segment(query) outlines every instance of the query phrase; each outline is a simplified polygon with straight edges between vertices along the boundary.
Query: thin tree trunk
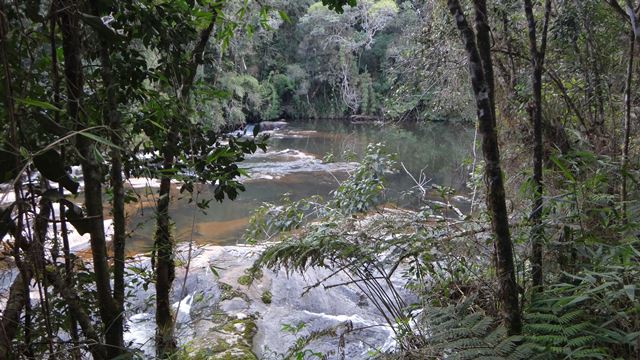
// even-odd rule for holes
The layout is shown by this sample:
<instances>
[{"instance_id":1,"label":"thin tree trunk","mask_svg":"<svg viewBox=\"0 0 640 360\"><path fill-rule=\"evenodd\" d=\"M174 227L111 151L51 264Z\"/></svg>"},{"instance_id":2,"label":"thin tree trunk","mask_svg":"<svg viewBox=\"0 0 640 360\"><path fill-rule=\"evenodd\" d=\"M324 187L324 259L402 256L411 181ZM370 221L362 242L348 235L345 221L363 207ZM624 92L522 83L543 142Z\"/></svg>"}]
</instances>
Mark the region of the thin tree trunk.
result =
<instances>
[{"instance_id":1,"label":"thin tree trunk","mask_svg":"<svg viewBox=\"0 0 640 360\"><path fill-rule=\"evenodd\" d=\"M530 112L534 134L533 172L534 195L532 212L530 216L531 226L530 238L532 249L532 284L535 292L541 290L543 283L543 251L544 229L542 225L543 195L543 162L544 158L542 119L542 74L544 65L549 19L551 11L551 0L546 0L545 5L541 44L538 49L536 31L536 23L533 12L533 5L531 0L524 0L524 8L528 26L529 47L532 72L533 103Z\"/></svg>"},{"instance_id":2,"label":"thin tree trunk","mask_svg":"<svg viewBox=\"0 0 640 360\"><path fill-rule=\"evenodd\" d=\"M173 332L173 318L169 296L171 288L175 275L175 265L173 257L173 242L170 231L170 218L168 210L170 202L171 176L167 173L173 172L175 141L168 138L168 142L162 152L164 157L163 168L164 172L161 180L157 210L156 234L155 239L156 267L156 313L157 335L156 346L158 354L158 358L162 359L171 355L176 349L176 344ZM175 126L171 123L169 135L175 135Z\"/></svg>"},{"instance_id":3,"label":"thin tree trunk","mask_svg":"<svg viewBox=\"0 0 640 360\"><path fill-rule=\"evenodd\" d=\"M622 215L625 222L627 218L627 198L628 194L627 183L627 171L628 167L631 127L632 95L633 73L635 46L635 35L633 31L631 31L629 37L629 47L627 73L626 81L625 98L624 146L622 155L621 174L622 178L621 189Z\"/></svg>"},{"instance_id":4,"label":"thin tree trunk","mask_svg":"<svg viewBox=\"0 0 640 360\"><path fill-rule=\"evenodd\" d=\"M522 324L519 303L518 290L515 277L515 269L508 220L502 172L500 164L500 156L496 130L492 119L493 113L489 96L490 90L486 80L481 59L475 40L474 33L467 21L458 0L448 0L448 7L462 36L469 63L469 68L471 80L476 102L479 130L482 136L482 148L485 161L485 180L487 184L487 205L490 215L496 244L497 272L499 287L499 294L502 305L502 315L509 334L517 334L521 332Z\"/></svg>"},{"instance_id":5,"label":"thin tree trunk","mask_svg":"<svg viewBox=\"0 0 640 360\"><path fill-rule=\"evenodd\" d=\"M106 342L109 346L107 351L109 358L117 357L121 350L121 338L114 326L115 321L120 315L116 304L112 296L103 217L102 186L102 176L101 169L94 154L95 143L83 136L76 136L76 145L82 158L81 162L85 185L85 204L87 211L87 217L91 224L90 239L98 300L99 312L104 325ZM86 126L80 112L80 105L83 94L83 79L81 57L81 44L79 24L79 5L76 0L64 0L59 8L64 10L60 12L60 16L63 42L63 50L65 62L65 73L68 97L68 114L78 130L83 130Z\"/></svg>"},{"instance_id":6,"label":"thin tree trunk","mask_svg":"<svg viewBox=\"0 0 640 360\"><path fill-rule=\"evenodd\" d=\"M30 248L30 253L31 261L34 267L34 272L37 286L40 297L40 308L45 325L49 350L52 354L54 352L53 343L53 332L51 322L51 317L50 304L48 292L48 284L46 278L41 276L44 272L46 260L45 255L45 246L51 213L51 204L46 198L42 197L38 206L39 212L35 215L33 237ZM42 188L45 189L47 180L41 178ZM36 210L35 200L33 196L31 198L33 203L32 208ZM33 353L31 346L28 346L29 353Z\"/></svg>"},{"instance_id":7,"label":"thin tree trunk","mask_svg":"<svg viewBox=\"0 0 640 360\"><path fill-rule=\"evenodd\" d=\"M28 247L22 240L22 236L24 208L21 204L21 184L19 179L14 183L15 201L17 212L17 227L14 233L14 257L19 271L10 288L9 297L5 307L2 312L2 318L0 322L0 359L6 359L13 353L12 342L16 336L20 323L20 315L28 300L29 292L29 284L32 277L32 272L29 265L24 263L20 259L20 249ZM19 150L19 146L17 134L17 123L15 115L11 77L11 72L7 56L7 35L9 30L4 8L4 1L0 5L0 54L4 76L4 99L5 115L8 121L9 134L8 139L13 152L17 154ZM19 169L21 167L19 158L15 156L15 168ZM30 334L28 329L25 333L25 342L30 343Z\"/></svg>"},{"instance_id":8,"label":"thin tree trunk","mask_svg":"<svg viewBox=\"0 0 640 360\"><path fill-rule=\"evenodd\" d=\"M78 294L61 279L53 265L51 265L46 268L46 276L56 290L64 300L78 322L85 336L89 341L89 350L95 360L108 359L114 358L107 355L108 351L101 342L98 334L93 325L90 317L83 308Z\"/></svg>"},{"instance_id":9,"label":"thin tree trunk","mask_svg":"<svg viewBox=\"0 0 640 360\"><path fill-rule=\"evenodd\" d=\"M169 296L172 284L175 277L175 265L173 257L174 245L170 231L170 217L169 212L171 181L177 148L179 133L178 125L175 119L172 119L162 153L163 157L163 174L161 181L157 208L156 233L154 246L156 254L156 315L157 335L156 339L157 354L159 358L165 358L175 352L176 344L174 337L174 323ZM182 102L187 103L190 95L190 91L194 82L198 66L203 63L203 54L214 28L220 4L212 8L213 16L208 26L200 32L198 40L191 55L190 60L186 67L186 75L182 81L180 94Z\"/></svg>"},{"instance_id":10,"label":"thin tree trunk","mask_svg":"<svg viewBox=\"0 0 640 360\"><path fill-rule=\"evenodd\" d=\"M50 25L50 53L52 70L53 102L56 107L60 107L61 98L60 91L60 80L58 64L56 37L56 24L58 20L57 12L58 1L52 1L50 13L51 14ZM59 202L60 224L60 231L63 243L63 249L65 265L65 280L68 286L73 286L73 278L72 263L69 244L67 223L64 215L65 209L63 202ZM78 334L77 321L71 312L68 313L69 321L69 331L71 339L73 343L72 359L81 359L81 354L78 346L79 342ZM56 124L61 125L60 112L54 112L54 119ZM64 164L66 157L66 153L64 147L61 150L61 158ZM64 190L62 186L58 186L58 190L61 197L64 197Z\"/></svg>"},{"instance_id":11,"label":"thin tree trunk","mask_svg":"<svg viewBox=\"0 0 640 360\"><path fill-rule=\"evenodd\" d=\"M28 292L24 291L31 279L30 274L25 278L22 271L18 273L11 286L8 300L2 314L2 318L0 326L0 359L7 359L12 352L13 354L11 342L15 338L20 322L20 315L27 301Z\"/></svg>"},{"instance_id":12,"label":"thin tree trunk","mask_svg":"<svg viewBox=\"0 0 640 360\"><path fill-rule=\"evenodd\" d=\"M113 80L113 69L110 56L111 50L108 42L100 37L100 47L101 75L106 94L103 111L104 122L110 126L111 134L111 141L115 146L111 148L111 162L110 181L112 189L112 212L114 231L112 238L113 254L113 265L114 281L113 296L117 309L118 315L114 320L112 327L113 341L118 343L120 348L124 349L124 334L125 264L126 220L124 207L125 203L124 198L125 197L121 148L123 144L122 137L121 115L118 109L117 86ZM92 0L92 7L96 16L100 16L96 2Z\"/></svg>"}]
</instances>

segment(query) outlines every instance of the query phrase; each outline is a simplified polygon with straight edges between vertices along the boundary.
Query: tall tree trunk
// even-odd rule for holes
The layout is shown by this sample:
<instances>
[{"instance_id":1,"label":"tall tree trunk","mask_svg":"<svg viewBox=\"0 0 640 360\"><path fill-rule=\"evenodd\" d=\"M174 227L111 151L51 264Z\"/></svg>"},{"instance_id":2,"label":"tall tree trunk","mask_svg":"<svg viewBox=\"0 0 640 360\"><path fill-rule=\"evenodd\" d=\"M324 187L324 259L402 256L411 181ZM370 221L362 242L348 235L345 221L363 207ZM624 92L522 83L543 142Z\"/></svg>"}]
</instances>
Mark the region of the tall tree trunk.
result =
<instances>
[{"instance_id":1,"label":"tall tree trunk","mask_svg":"<svg viewBox=\"0 0 640 360\"><path fill-rule=\"evenodd\" d=\"M90 239L98 300L99 312L104 325L106 342L108 346L107 354L109 358L117 357L121 351L120 336L114 326L115 321L120 315L112 295L111 288L103 216L102 187L102 176L101 169L94 154L95 144L87 138L79 135L76 139L76 146L82 158L81 164L85 183L85 204L87 211L87 217L91 224ZM68 99L68 114L78 130L84 130L87 126L80 112L80 104L82 100L84 83L83 79L81 57L81 46L78 1L74 0L62 0L60 15L65 65L65 71Z\"/></svg>"},{"instance_id":2,"label":"tall tree trunk","mask_svg":"<svg viewBox=\"0 0 640 360\"><path fill-rule=\"evenodd\" d=\"M173 333L173 317L171 309L170 292L175 275L175 265L173 257L174 246L170 231L170 220L169 211L171 183L169 172L173 171L174 160L176 129L172 123L169 128L167 143L162 151L164 158L163 169L157 206L157 218L154 250L156 254L155 266L156 278L156 321L157 329L156 346L158 354L158 358L162 359L171 355L176 349L176 344Z\"/></svg>"},{"instance_id":3,"label":"tall tree trunk","mask_svg":"<svg viewBox=\"0 0 640 360\"><path fill-rule=\"evenodd\" d=\"M543 159L544 161L542 111L542 77L546 48L549 18L551 11L551 0L545 0L544 19L540 45L538 49L536 31L536 23L533 11L533 5L531 0L524 0L524 8L528 26L529 48L532 73L533 102L530 111L534 133L533 172L534 194L532 211L530 216L531 226L530 238L532 249L532 283L534 290L538 291L542 289L543 281L543 251L544 229L542 225L543 195Z\"/></svg>"},{"instance_id":4,"label":"tall tree trunk","mask_svg":"<svg viewBox=\"0 0 640 360\"><path fill-rule=\"evenodd\" d=\"M627 198L628 194L627 183L627 173L629 158L630 135L631 131L632 92L633 78L634 55L635 51L635 42L636 38L634 31L630 31L629 38L629 47L627 73L626 79L625 100L624 143L622 156L621 173L622 178L621 189L622 215L626 222L627 214Z\"/></svg>"},{"instance_id":5,"label":"tall tree trunk","mask_svg":"<svg viewBox=\"0 0 640 360\"><path fill-rule=\"evenodd\" d=\"M156 274L156 317L157 333L156 340L157 354L159 358L165 358L175 352L176 346L174 335L174 324L169 295L175 275L175 265L173 257L174 245L170 231L170 223L169 206L171 198L171 179L175 162L179 133L177 119L172 119L164 146L162 150L163 162L163 174L161 181L157 208L156 233L154 247L156 254L155 268ZM203 54L213 31L221 4L217 4L212 10L213 16L208 26L200 32L198 40L191 54L190 60L186 65L186 73L180 85L180 101L187 104L189 100L190 92L194 82L198 66L203 63Z\"/></svg>"},{"instance_id":6,"label":"tall tree trunk","mask_svg":"<svg viewBox=\"0 0 640 360\"><path fill-rule=\"evenodd\" d=\"M482 136L482 147L485 163L485 180L487 184L487 206L490 214L496 245L497 269L498 282L500 287L499 294L502 305L502 315L509 334L520 334L522 326L512 247L509 228L502 172L500 164L500 156L495 123L492 117L494 112L491 108L490 89L485 76L481 59L475 40L474 33L468 23L458 0L448 0L448 7L462 36L469 63L469 68L471 80L476 102L479 130Z\"/></svg>"},{"instance_id":7,"label":"tall tree trunk","mask_svg":"<svg viewBox=\"0 0 640 360\"><path fill-rule=\"evenodd\" d=\"M0 359L6 359L13 353L12 342L16 336L20 325L20 315L29 302L29 286L32 276L31 266L21 261L20 250L27 251L27 245L22 236L24 210L21 188L21 183L18 178L13 187L16 199L14 204L17 214L17 227L14 232L14 258L19 272L9 289L9 296L0 320ZM8 21L5 15L4 2L0 2L0 59L2 63L4 80L3 89L4 96L3 103L9 129L8 138L8 143L13 153L18 154L20 148L17 135L17 119L16 121L11 75L11 70L9 64L7 48L7 36L9 32ZM30 346L30 331L25 329L25 342ZM15 168L20 170L21 166L19 157L15 156ZM26 318L30 319L30 312Z\"/></svg>"},{"instance_id":8,"label":"tall tree trunk","mask_svg":"<svg viewBox=\"0 0 640 360\"><path fill-rule=\"evenodd\" d=\"M52 70L53 103L56 107L60 108L61 97L57 50L56 33L56 25L58 21L57 9L58 1L52 1L50 12L50 31L49 35L50 45L50 54ZM65 266L65 280L68 286L73 286L73 278L72 263L69 244L67 223L64 214L65 210L64 203L60 201L59 205L60 223L60 231L63 243L63 250ZM71 339L73 342L72 359L76 360L81 358L79 343L77 321L72 312L68 312L69 322L69 331ZM55 123L61 126L60 112L55 112L54 117ZM62 186L58 186L58 191L61 198L64 197L64 190ZM61 158L64 164L66 159L64 146L61 151Z\"/></svg>"},{"instance_id":9,"label":"tall tree trunk","mask_svg":"<svg viewBox=\"0 0 640 360\"><path fill-rule=\"evenodd\" d=\"M125 265L126 222L124 204L125 191L124 187L122 157L121 149L123 145L122 135L123 131L121 124L121 115L118 109L118 96L117 91L118 85L113 80L113 69L111 59L111 49L109 43L100 36L100 48L101 76L106 96L103 102L104 106L102 110L104 123L109 124L111 134L110 139L115 146L111 148L111 162L110 181L112 189L112 217L114 232L112 237L113 255L113 271L114 281L113 296L117 309L118 315L114 320L112 327L113 335L113 341L118 343L119 348L124 349L124 335ZM98 1L92 1L92 7L95 16L101 16Z\"/></svg>"},{"instance_id":10,"label":"tall tree trunk","mask_svg":"<svg viewBox=\"0 0 640 360\"><path fill-rule=\"evenodd\" d=\"M493 63L491 53L491 30L489 26L486 0L474 0L476 39L478 52L481 60L485 81L489 90L489 98L492 114L491 119L495 128L497 122L495 108L495 85Z\"/></svg>"}]
</instances>

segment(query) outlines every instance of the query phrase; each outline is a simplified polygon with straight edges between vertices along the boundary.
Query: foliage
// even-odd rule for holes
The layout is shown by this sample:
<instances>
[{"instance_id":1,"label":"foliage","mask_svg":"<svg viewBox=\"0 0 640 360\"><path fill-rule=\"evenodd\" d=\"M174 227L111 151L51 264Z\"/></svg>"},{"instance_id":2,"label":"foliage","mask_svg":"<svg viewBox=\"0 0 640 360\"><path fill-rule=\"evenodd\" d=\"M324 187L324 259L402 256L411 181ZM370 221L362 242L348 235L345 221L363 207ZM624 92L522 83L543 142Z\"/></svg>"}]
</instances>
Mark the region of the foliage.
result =
<instances>
[{"instance_id":1,"label":"foliage","mask_svg":"<svg viewBox=\"0 0 640 360\"><path fill-rule=\"evenodd\" d=\"M467 299L461 303L442 308L427 307L421 315L424 320L424 330L426 334L426 345L410 356L426 358L475 359L529 359L531 355L530 345L522 342L522 338L518 336L507 337L505 328L497 324L495 319L480 312L475 312L470 310L471 299Z\"/></svg>"},{"instance_id":2,"label":"foliage","mask_svg":"<svg viewBox=\"0 0 640 360\"><path fill-rule=\"evenodd\" d=\"M637 351L637 341L640 337L637 327L638 305L636 297L636 290L640 285L638 281L638 273L640 269L637 265L640 254L638 241L634 240L628 244L611 246L602 244L596 244L587 248L594 263L575 274L563 274L563 280L554 284L544 293L535 298L529 309L525 313L527 321L525 331L528 340L535 345L534 349L540 354L537 358L545 359L560 355L567 358L602 358L629 357Z\"/></svg>"},{"instance_id":3,"label":"foliage","mask_svg":"<svg viewBox=\"0 0 640 360\"><path fill-rule=\"evenodd\" d=\"M380 144L372 144L358 167L325 204L313 202L313 208L303 207L311 203L306 200L295 202L289 201L277 208L268 203L253 215L248 236L253 242L262 232L267 240L273 240L275 235L279 235L280 242L268 245L253 267L283 268L290 272L303 272L309 268L320 267L337 270L330 278L342 272L359 284L358 288L370 299L395 332L401 348L406 350L418 348L424 344L423 333L416 328L417 317L413 310L419 304L405 304L393 279L401 273L406 287L419 294L427 294L427 277L432 278L428 285L448 287L452 284L461 285L465 280L465 272L472 271L463 256L457 257L465 251L474 251L469 248L465 249L464 242L455 243L446 235L453 225L445 221L439 223L438 207L426 207L422 212L398 211L377 207L375 199L381 197L384 189L381 185L385 174L393 163ZM311 222L303 223L304 216L310 209L316 218ZM272 216L270 210L284 218L278 222ZM267 228L274 224L286 224L277 228ZM325 279L309 287L316 287L329 279ZM451 252L443 251L445 246L451 246Z\"/></svg>"},{"instance_id":4,"label":"foliage","mask_svg":"<svg viewBox=\"0 0 640 360\"><path fill-rule=\"evenodd\" d=\"M356 171L333 192L333 199L329 206L340 210L347 214L367 211L380 202L384 188L383 181L384 174L391 171L394 164L393 156L387 154L382 144L370 144L367 148L366 153Z\"/></svg>"},{"instance_id":5,"label":"foliage","mask_svg":"<svg viewBox=\"0 0 640 360\"><path fill-rule=\"evenodd\" d=\"M162 198L151 198L157 205L172 197L171 180L196 208L204 211L213 200L235 199L246 186L238 179L246 173L237 165L249 154L266 149L266 138L225 136L226 131L260 120L354 116L356 120L433 120L474 118L474 103L466 71L467 61L446 6L455 2L399 0L247 1L62 1L26 0L0 4L1 128L6 135L0 142L0 176L3 190L0 230L14 288L7 282L0 353L26 357L101 357L102 346L113 351L123 345L107 338L112 325L103 318L125 314L112 304L134 294L110 288L125 257L107 252L103 210L124 212L124 204L136 200L118 178L144 177L167 180ZM530 169L532 92L527 25L520 1L486 1L491 39L498 139L500 144L515 261L525 326L520 338L508 338L500 326L490 222L481 183L480 170L486 164L473 160L474 199L469 212L453 207L451 189L429 185L422 175L417 187L421 194L413 211L386 208L384 176L393 170L394 160L380 145L371 145L359 165L328 199L284 197L279 204L264 204L256 210L244 238L251 243L270 241L266 250L241 283L249 284L260 265L300 272L310 267L340 269L371 301L395 332L400 354L422 358L630 358L638 356L639 219L637 109L637 53L629 49L629 36L637 19L637 1L625 2L633 11L626 12L617 1L553 1L542 87L545 168L542 218L544 287L531 290L532 255L527 248L532 186ZM74 254L68 240L70 227L91 237L93 263ZM306 349L313 340L336 333L331 329L301 337L286 357L321 356ZM133 282L146 290L158 274L132 267ZM424 140L414 133L388 131L407 149ZM210 185L212 198L199 198L199 184ZM173 263L169 213L166 218L169 259ZM400 160L422 162L426 154L415 154ZM534 19L544 15L540 2L534 2ZM129 234L119 228L121 238L141 236L138 228ZM465 13L483 2L462 2ZM94 170L77 177L79 165ZM413 295L410 305L400 293L407 290ZM76 198L82 180L87 193ZM262 301L269 302L272 294L264 292ZM98 197L87 202L89 191ZM439 138L442 147L451 140Z\"/></svg>"}]
</instances>

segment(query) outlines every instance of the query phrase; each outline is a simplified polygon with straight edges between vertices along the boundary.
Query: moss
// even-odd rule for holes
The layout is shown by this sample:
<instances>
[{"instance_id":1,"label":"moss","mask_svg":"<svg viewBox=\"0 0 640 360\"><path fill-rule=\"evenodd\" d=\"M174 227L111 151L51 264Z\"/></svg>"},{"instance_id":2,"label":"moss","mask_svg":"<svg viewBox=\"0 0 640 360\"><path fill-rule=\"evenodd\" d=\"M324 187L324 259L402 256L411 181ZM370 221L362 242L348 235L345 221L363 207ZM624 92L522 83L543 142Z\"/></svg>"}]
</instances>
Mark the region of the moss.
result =
<instances>
[{"instance_id":1,"label":"moss","mask_svg":"<svg viewBox=\"0 0 640 360\"><path fill-rule=\"evenodd\" d=\"M253 267L248 270L248 275L249 273L253 280L260 280L264 276L263 272L261 268L253 268Z\"/></svg>"},{"instance_id":2,"label":"moss","mask_svg":"<svg viewBox=\"0 0 640 360\"><path fill-rule=\"evenodd\" d=\"M269 291L267 290L263 292L261 296L261 299L264 304L271 304L272 300L272 293Z\"/></svg>"},{"instance_id":3,"label":"moss","mask_svg":"<svg viewBox=\"0 0 640 360\"><path fill-rule=\"evenodd\" d=\"M241 275L237 280L238 284L246 286L248 286L251 284L252 280L251 276L247 275Z\"/></svg>"},{"instance_id":4,"label":"moss","mask_svg":"<svg viewBox=\"0 0 640 360\"><path fill-rule=\"evenodd\" d=\"M210 349L211 352L216 353L221 353L226 351L230 349L231 345L222 339L218 339L215 345L211 348Z\"/></svg>"},{"instance_id":5,"label":"moss","mask_svg":"<svg viewBox=\"0 0 640 360\"><path fill-rule=\"evenodd\" d=\"M230 317L227 313L221 310L216 306L212 312L211 311L210 320L213 322L217 324L224 323L228 321L229 321Z\"/></svg>"},{"instance_id":6,"label":"moss","mask_svg":"<svg viewBox=\"0 0 640 360\"><path fill-rule=\"evenodd\" d=\"M253 268L249 268L244 271L245 274L241 276L237 279L238 284L246 286L250 286L255 280L260 280L264 275L261 269L252 267Z\"/></svg>"},{"instance_id":7,"label":"moss","mask_svg":"<svg viewBox=\"0 0 640 360\"><path fill-rule=\"evenodd\" d=\"M214 355L209 357L208 359L215 360L257 360L256 356L251 350L248 346L237 346L232 349L223 353Z\"/></svg>"},{"instance_id":8,"label":"moss","mask_svg":"<svg viewBox=\"0 0 640 360\"><path fill-rule=\"evenodd\" d=\"M248 345L240 343L234 344L230 344L222 339L218 339L215 345L210 348L203 348L196 351L190 350L188 348L184 348L176 354L175 358L171 359L180 360L186 359L193 360L257 360L256 356Z\"/></svg>"},{"instance_id":9,"label":"moss","mask_svg":"<svg viewBox=\"0 0 640 360\"><path fill-rule=\"evenodd\" d=\"M249 300L248 296L244 293L238 290L233 288L231 285L221 282L219 284L220 290L221 288L220 302L238 297L248 302Z\"/></svg>"},{"instance_id":10,"label":"moss","mask_svg":"<svg viewBox=\"0 0 640 360\"><path fill-rule=\"evenodd\" d=\"M219 340L215 347L215 349L223 351L216 351L216 353L208 359L223 360L257 360L257 358L252 351L251 346L253 338L257 332L257 326L253 318L247 318L243 319L235 319L228 322L218 329L225 333L229 336L229 340L234 342L230 345L228 342Z\"/></svg>"},{"instance_id":11,"label":"moss","mask_svg":"<svg viewBox=\"0 0 640 360\"><path fill-rule=\"evenodd\" d=\"M222 328L224 332L232 334L236 334L242 337L247 343L251 343L254 335L257 333L257 326L253 318L246 318L244 319L236 319L229 322L225 324Z\"/></svg>"},{"instance_id":12,"label":"moss","mask_svg":"<svg viewBox=\"0 0 640 360\"><path fill-rule=\"evenodd\" d=\"M257 360L256 355L252 351L252 346L253 338L257 332L257 326L255 321L255 317L250 316L243 319L237 319L231 317L217 307L212 310L211 320L215 323L210 330L210 334L203 334L199 336L197 342L190 342L182 347L173 359L178 360L186 359L205 360ZM241 298L248 301L248 296L227 283L218 283L221 290L220 301L229 300L235 298Z\"/></svg>"}]
</instances>

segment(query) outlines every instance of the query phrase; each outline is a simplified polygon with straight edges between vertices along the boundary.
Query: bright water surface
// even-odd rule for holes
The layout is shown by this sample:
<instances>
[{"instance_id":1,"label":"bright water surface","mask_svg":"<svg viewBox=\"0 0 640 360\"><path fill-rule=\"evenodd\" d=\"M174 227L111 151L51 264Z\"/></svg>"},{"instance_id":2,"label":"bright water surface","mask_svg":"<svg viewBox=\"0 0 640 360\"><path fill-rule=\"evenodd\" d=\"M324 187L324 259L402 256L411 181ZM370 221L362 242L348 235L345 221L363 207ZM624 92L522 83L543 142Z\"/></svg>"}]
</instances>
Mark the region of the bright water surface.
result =
<instances>
[{"instance_id":1,"label":"bright water surface","mask_svg":"<svg viewBox=\"0 0 640 360\"><path fill-rule=\"evenodd\" d=\"M420 125L401 125L354 124L347 121L325 120L291 122L286 129L275 131L270 138L268 152L250 156L240 166L248 169L252 177L245 181L246 189L235 201L211 202L211 207L203 213L193 204L188 204L186 195L171 204L170 213L176 225L176 241L188 241L192 237L198 243L225 245L241 243L242 232L246 229L251 211L264 202L277 203L283 194L289 194L293 200L312 195L320 195L327 198L354 165L345 161L344 152L355 153L359 159L364 152L368 143L384 142L389 151L397 154L399 160L418 180L421 170L430 183L451 187L464 193L473 143L473 128L453 123L432 123ZM146 201L129 210L130 229L135 230L134 237L127 242L130 252L144 252L150 249L155 226L153 201ZM407 208L416 204L401 194L415 186L414 182L399 165L399 171L387 177L387 201ZM205 186L199 199L212 198L210 188ZM328 153L333 154L333 162L325 164L322 160Z\"/></svg>"}]
</instances>

